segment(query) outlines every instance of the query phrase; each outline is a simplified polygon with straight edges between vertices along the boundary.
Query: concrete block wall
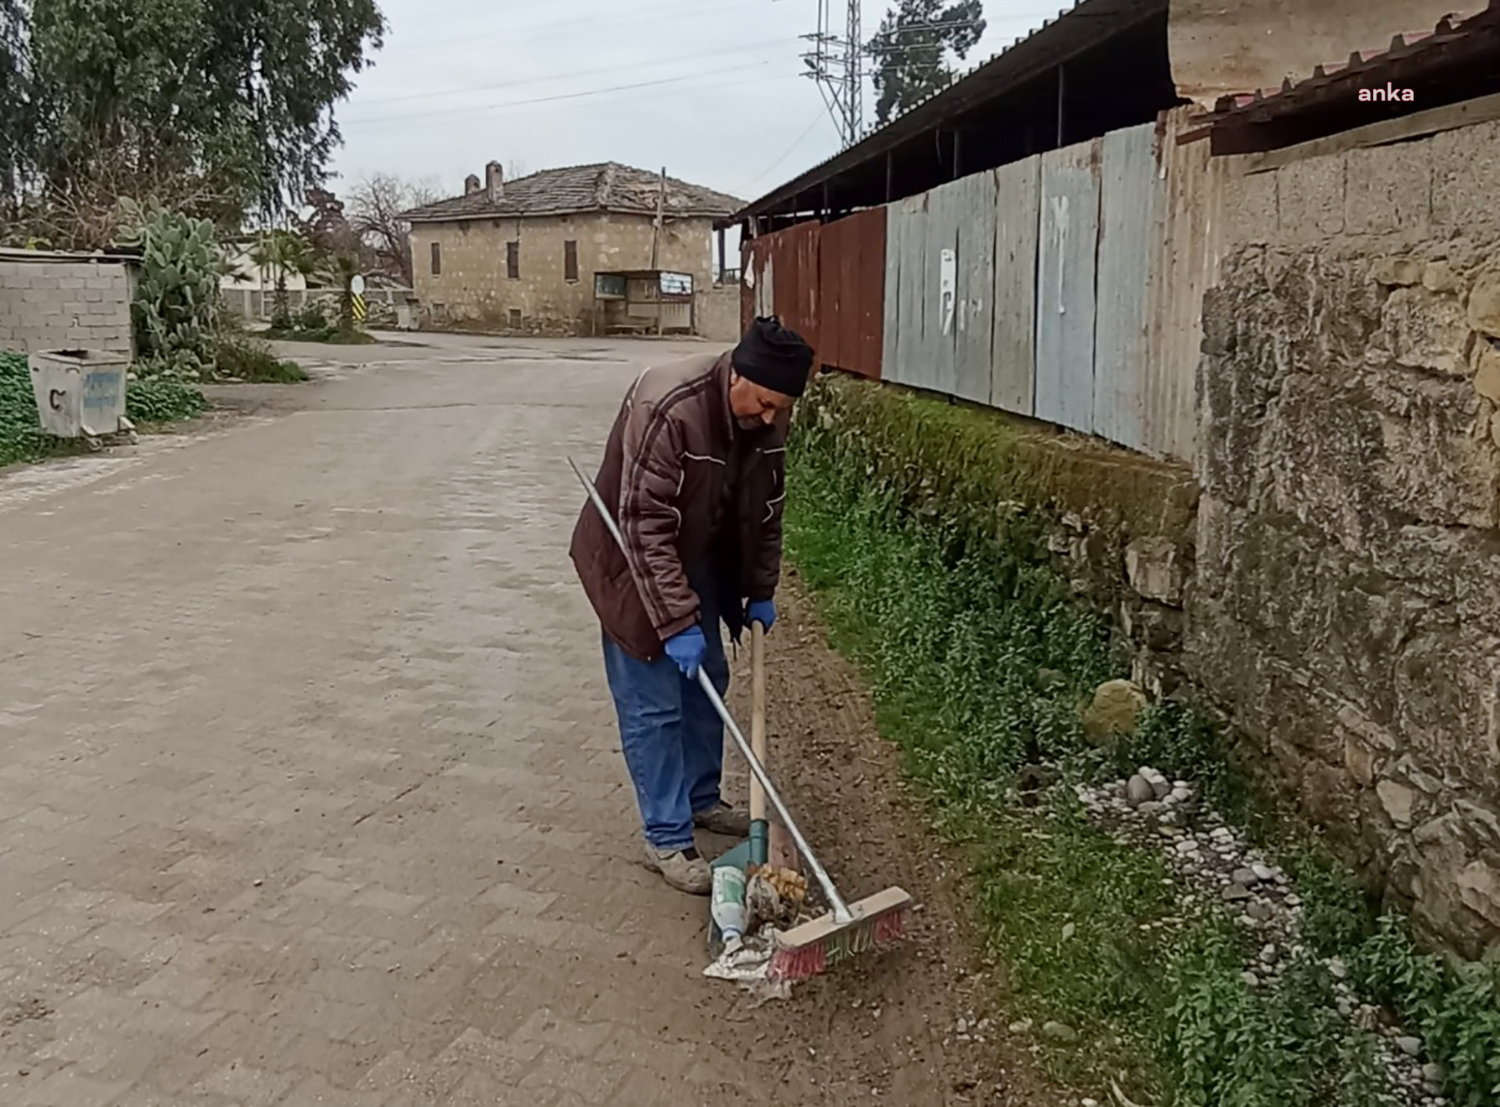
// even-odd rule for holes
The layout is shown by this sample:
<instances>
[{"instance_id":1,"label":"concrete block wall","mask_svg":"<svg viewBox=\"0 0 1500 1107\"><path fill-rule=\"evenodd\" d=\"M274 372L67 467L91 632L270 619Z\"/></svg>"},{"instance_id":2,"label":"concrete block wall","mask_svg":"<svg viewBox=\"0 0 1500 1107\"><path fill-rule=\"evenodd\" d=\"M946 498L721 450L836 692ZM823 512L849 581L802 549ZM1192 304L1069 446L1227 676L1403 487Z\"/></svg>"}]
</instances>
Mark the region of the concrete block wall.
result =
<instances>
[{"instance_id":1,"label":"concrete block wall","mask_svg":"<svg viewBox=\"0 0 1500 1107\"><path fill-rule=\"evenodd\" d=\"M737 344L741 336L740 318L741 302L741 290L738 284L714 285L698 293L697 326L698 334L709 341L731 345Z\"/></svg>"},{"instance_id":2,"label":"concrete block wall","mask_svg":"<svg viewBox=\"0 0 1500 1107\"><path fill-rule=\"evenodd\" d=\"M36 351L83 348L133 354L130 308L132 281L127 263L41 254L35 259L0 255L0 350L25 353Z\"/></svg>"}]
</instances>

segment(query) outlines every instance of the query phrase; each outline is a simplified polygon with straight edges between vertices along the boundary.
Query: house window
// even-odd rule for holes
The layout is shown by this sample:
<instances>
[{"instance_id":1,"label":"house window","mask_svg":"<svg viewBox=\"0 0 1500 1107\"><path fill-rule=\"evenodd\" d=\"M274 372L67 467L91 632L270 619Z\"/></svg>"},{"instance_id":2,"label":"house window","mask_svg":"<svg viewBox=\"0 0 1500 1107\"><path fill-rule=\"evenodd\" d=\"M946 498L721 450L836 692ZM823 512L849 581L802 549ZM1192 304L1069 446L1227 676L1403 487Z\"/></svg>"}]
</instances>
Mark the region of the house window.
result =
<instances>
[{"instance_id":1,"label":"house window","mask_svg":"<svg viewBox=\"0 0 1500 1107\"><path fill-rule=\"evenodd\" d=\"M519 268L519 253L520 245L519 241L512 241L507 243L507 271L509 279L519 279L520 275Z\"/></svg>"},{"instance_id":2,"label":"house window","mask_svg":"<svg viewBox=\"0 0 1500 1107\"><path fill-rule=\"evenodd\" d=\"M440 275L442 270L441 247L439 242L433 242L431 245L431 275Z\"/></svg>"},{"instance_id":3,"label":"house window","mask_svg":"<svg viewBox=\"0 0 1500 1107\"><path fill-rule=\"evenodd\" d=\"M565 280L569 282L578 282L579 276L577 242L569 239L565 244L564 272Z\"/></svg>"},{"instance_id":4,"label":"house window","mask_svg":"<svg viewBox=\"0 0 1500 1107\"><path fill-rule=\"evenodd\" d=\"M520 330L523 320L522 311L519 309L513 308L508 311L509 328L513 330Z\"/></svg>"}]
</instances>

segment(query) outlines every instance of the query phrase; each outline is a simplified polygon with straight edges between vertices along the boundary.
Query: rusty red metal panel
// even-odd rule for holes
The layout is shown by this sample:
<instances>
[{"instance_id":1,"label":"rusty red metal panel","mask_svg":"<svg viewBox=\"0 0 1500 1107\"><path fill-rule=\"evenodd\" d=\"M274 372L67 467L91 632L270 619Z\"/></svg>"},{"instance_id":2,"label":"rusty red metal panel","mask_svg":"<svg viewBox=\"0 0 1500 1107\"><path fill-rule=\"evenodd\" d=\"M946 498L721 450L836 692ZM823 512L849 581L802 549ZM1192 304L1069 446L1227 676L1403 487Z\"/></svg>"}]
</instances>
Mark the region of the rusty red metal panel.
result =
<instances>
[{"instance_id":1,"label":"rusty red metal panel","mask_svg":"<svg viewBox=\"0 0 1500 1107\"><path fill-rule=\"evenodd\" d=\"M820 358L823 364L874 379L880 379L884 337L884 306L886 255L886 209L878 208L847 217L823 227L820 240L819 305Z\"/></svg>"},{"instance_id":2,"label":"rusty red metal panel","mask_svg":"<svg viewBox=\"0 0 1500 1107\"><path fill-rule=\"evenodd\" d=\"M747 240L742 245L741 315L741 331L746 331L757 317L775 313L773 294L774 270L770 262L775 244L774 236L766 236Z\"/></svg>"},{"instance_id":3,"label":"rusty red metal panel","mask_svg":"<svg viewBox=\"0 0 1500 1107\"><path fill-rule=\"evenodd\" d=\"M817 223L803 223L772 234L769 260L771 296L777 314L784 325L795 330L818 352L820 345L820 323L819 284L821 225Z\"/></svg>"},{"instance_id":4,"label":"rusty red metal panel","mask_svg":"<svg viewBox=\"0 0 1500 1107\"><path fill-rule=\"evenodd\" d=\"M747 327L755 316L774 313L787 326L797 330L816 350L819 364L879 379L882 367L885 280L886 214L883 208L860 213L828 225L807 222L748 242L743 252L744 290L742 297L743 322Z\"/></svg>"}]
</instances>

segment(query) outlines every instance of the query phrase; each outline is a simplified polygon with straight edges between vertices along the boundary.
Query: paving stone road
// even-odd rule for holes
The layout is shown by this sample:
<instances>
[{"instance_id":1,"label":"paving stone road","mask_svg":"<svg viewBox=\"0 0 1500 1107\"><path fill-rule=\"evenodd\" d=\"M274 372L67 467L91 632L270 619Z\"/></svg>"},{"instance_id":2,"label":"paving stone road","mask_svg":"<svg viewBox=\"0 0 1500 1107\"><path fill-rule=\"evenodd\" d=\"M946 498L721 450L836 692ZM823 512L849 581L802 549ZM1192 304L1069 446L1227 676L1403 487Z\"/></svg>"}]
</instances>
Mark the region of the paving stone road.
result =
<instances>
[{"instance_id":1,"label":"paving stone road","mask_svg":"<svg viewBox=\"0 0 1500 1107\"><path fill-rule=\"evenodd\" d=\"M429 345L312 353L330 361L314 385L237 393L268 398L267 411L198 437L147 439L138 451L0 476L0 1105L65 1107L476 1104L696 1104L737 1069L693 1004L702 997L702 902L684 900L639 866L633 799L617 754L594 626L564 552L581 496L564 453L592 467L624 386L660 345L579 341L544 345L428 338Z\"/></svg>"}]
</instances>

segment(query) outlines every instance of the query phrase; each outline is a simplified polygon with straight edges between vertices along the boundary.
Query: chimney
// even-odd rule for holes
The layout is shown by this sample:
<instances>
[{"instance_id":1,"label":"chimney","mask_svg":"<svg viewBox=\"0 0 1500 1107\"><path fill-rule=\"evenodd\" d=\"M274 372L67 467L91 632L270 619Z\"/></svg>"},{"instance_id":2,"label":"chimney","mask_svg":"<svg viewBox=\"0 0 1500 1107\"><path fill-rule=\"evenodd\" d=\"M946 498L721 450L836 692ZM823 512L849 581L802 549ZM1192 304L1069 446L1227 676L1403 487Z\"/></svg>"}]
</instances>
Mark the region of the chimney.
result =
<instances>
[{"instance_id":1,"label":"chimney","mask_svg":"<svg viewBox=\"0 0 1500 1107\"><path fill-rule=\"evenodd\" d=\"M478 175L470 174L465 181L465 188L464 192L465 196L470 196L480 191L482 186Z\"/></svg>"},{"instance_id":2,"label":"chimney","mask_svg":"<svg viewBox=\"0 0 1500 1107\"><path fill-rule=\"evenodd\" d=\"M502 165L498 162L492 161L486 166L486 184L489 200L493 203L498 203L504 196L503 172Z\"/></svg>"}]
</instances>

